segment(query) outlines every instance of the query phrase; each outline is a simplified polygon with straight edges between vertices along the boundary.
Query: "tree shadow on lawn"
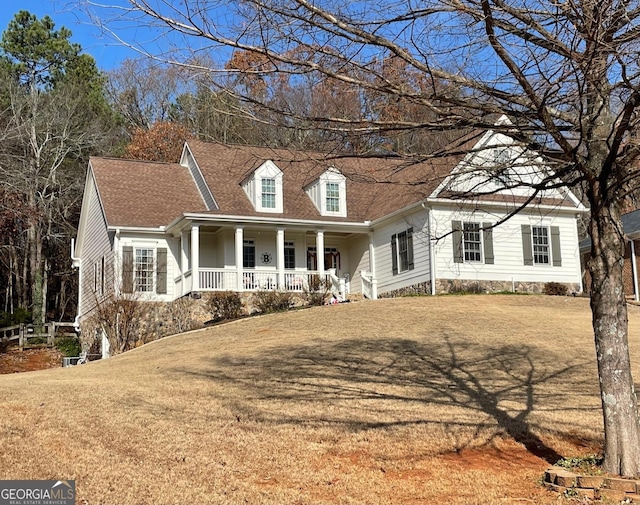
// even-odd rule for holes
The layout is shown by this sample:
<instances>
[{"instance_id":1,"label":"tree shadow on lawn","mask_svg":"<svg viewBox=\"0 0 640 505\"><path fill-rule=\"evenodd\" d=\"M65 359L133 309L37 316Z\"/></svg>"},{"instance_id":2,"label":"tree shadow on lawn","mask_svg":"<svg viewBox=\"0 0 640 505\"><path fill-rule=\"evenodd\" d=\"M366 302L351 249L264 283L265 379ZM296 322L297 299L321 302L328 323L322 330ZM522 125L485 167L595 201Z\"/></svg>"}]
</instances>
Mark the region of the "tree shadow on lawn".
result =
<instances>
[{"instance_id":1,"label":"tree shadow on lawn","mask_svg":"<svg viewBox=\"0 0 640 505\"><path fill-rule=\"evenodd\" d=\"M439 344L398 338L353 339L319 342L303 346L282 346L251 356L229 355L217 358L200 370L182 369L180 373L211 379L223 387L239 391L230 401L237 416L259 422L313 424L339 423L356 430L435 423L475 429L476 436L485 428L496 428L492 439L506 434L525 446L529 452L553 464L562 457L535 433L540 430L551 431L528 418L534 411L547 413L576 411L571 418L596 409L593 404L593 388L585 368L590 365L589 361L574 358L571 363L559 363L557 354L524 345L487 346L475 343L454 343L446 337ZM350 418L331 413L331 407L357 400L357 415ZM416 419L414 405L437 407L436 411L444 409L443 416ZM462 420L450 409L463 410L471 420ZM568 405L564 396L572 392L572 404ZM389 406L396 410L389 420ZM398 417L398 409L407 413Z\"/></svg>"}]
</instances>

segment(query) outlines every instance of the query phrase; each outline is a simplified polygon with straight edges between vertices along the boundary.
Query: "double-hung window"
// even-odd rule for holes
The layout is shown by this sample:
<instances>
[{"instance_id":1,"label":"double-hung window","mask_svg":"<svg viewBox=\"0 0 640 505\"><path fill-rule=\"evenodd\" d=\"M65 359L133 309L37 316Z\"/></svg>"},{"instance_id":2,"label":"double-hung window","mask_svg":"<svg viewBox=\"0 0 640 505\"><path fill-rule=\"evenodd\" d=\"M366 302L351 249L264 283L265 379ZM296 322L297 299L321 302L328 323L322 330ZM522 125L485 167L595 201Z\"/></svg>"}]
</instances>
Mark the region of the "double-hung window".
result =
<instances>
[{"instance_id":1,"label":"double-hung window","mask_svg":"<svg viewBox=\"0 0 640 505\"><path fill-rule=\"evenodd\" d=\"M275 178L262 178L262 208L267 209L276 209L276 182Z\"/></svg>"},{"instance_id":2,"label":"double-hung window","mask_svg":"<svg viewBox=\"0 0 640 505\"><path fill-rule=\"evenodd\" d=\"M393 235L391 240L392 272L394 275L414 269L413 252L413 228L409 229Z\"/></svg>"},{"instance_id":3,"label":"double-hung window","mask_svg":"<svg viewBox=\"0 0 640 505\"><path fill-rule=\"evenodd\" d=\"M481 250L482 244L481 240L480 223L466 222L463 225L463 235L464 257L465 262L481 262Z\"/></svg>"},{"instance_id":4,"label":"double-hung window","mask_svg":"<svg viewBox=\"0 0 640 505\"><path fill-rule=\"evenodd\" d=\"M326 182L326 208L327 212L340 212L340 184L336 182Z\"/></svg>"},{"instance_id":5,"label":"double-hung window","mask_svg":"<svg viewBox=\"0 0 640 505\"><path fill-rule=\"evenodd\" d=\"M135 292L146 293L167 294L167 285L168 267L167 248L138 247L128 246L124 246L122 250L122 291L125 293L131 293Z\"/></svg>"},{"instance_id":6,"label":"double-hung window","mask_svg":"<svg viewBox=\"0 0 640 505\"><path fill-rule=\"evenodd\" d=\"M487 222L472 222L452 221L452 232L453 258L455 263L475 263L494 264L493 233L494 224Z\"/></svg>"},{"instance_id":7,"label":"double-hung window","mask_svg":"<svg viewBox=\"0 0 640 505\"><path fill-rule=\"evenodd\" d=\"M532 234L533 256L533 260L535 264L549 264L550 260L549 249L549 244L548 229L545 227L532 226Z\"/></svg>"},{"instance_id":8,"label":"double-hung window","mask_svg":"<svg viewBox=\"0 0 640 505\"><path fill-rule=\"evenodd\" d=\"M138 292L152 292L154 289L154 250L149 248L136 248L135 253L134 278L134 289Z\"/></svg>"},{"instance_id":9,"label":"double-hung window","mask_svg":"<svg viewBox=\"0 0 640 505\"><path fill-rule=\"evenodd\" d=\"M545 226L538 224L534 225L524 224L521 227L524 265L537 265L558 267L562 266L561 244L560 237L560 228L557 226Z\"/></svg>"}]
</instances>

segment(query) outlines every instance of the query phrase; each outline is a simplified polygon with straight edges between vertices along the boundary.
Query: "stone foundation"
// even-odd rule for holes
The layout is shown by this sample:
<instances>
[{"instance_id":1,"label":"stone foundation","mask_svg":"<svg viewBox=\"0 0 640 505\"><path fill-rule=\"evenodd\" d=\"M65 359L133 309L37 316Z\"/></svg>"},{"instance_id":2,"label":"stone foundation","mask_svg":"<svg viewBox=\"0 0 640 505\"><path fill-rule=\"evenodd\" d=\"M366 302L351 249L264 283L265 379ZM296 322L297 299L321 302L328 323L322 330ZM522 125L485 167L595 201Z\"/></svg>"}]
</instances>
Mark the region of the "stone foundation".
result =
<instances>
[{"instance_id":1,"label":"stone foundation","mask_svg":"<svg viewBox=\"0 0 640 505\"><path fill-rule=\"evenodd\" d=\"M402 288L378 294L378 298L390 298L407 296L426 295L431 295L431 282L429 281L416 284Z\"/></svg>"},{"instance_id":2,"label":"stone foundation","mask_svg":"<svg viewBox=\"0 0 640 505\"><path fill-rule=\"evenodd\" d=\"M518 293L543 294L547 283L525 282L495 281L461 280L462 279L438 279L436 282L436 294L473 293L492 293L505 292L509 293L513 292ZM378 294L378 298L389 298L406 296L427 295L431 295L431 281L427 281L406 287ZM568 294L578 293L580 289L580 284L565 283Z\"/></svg>"},{"instance_id":3,"label":"stone foundation","mask_svg":"<svg viewBox=\"0 0 640 505\"><path fill-rule=\"evenodd\" d=\"M531 282L521 282L472 280L448 279L438 279L436 282L436 293L441 294L464 293L487 293L508 292L538 294L543 294L547 283ZM567 288L567 294L579 293L580 288L579 284L564 283Z\"/></svg>"}]
</instances>

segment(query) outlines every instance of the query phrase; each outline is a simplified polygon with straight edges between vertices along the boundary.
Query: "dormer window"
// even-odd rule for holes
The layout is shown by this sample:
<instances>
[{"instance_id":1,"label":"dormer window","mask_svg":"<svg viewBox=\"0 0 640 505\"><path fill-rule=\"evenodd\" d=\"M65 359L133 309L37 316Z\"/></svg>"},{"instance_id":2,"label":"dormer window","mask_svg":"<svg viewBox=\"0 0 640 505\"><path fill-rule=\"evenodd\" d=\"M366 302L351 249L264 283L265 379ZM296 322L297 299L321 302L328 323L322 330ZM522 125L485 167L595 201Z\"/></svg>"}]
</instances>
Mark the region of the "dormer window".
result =
<instances>
[{"instance_id":1,"label":"dormer window","mask_svg":"<svg viewBox=\"0 0 640 505\"><path fill-rule=\"evenodd\" d=\"M283 213L283 175L279 168L272 161L268 160L250 174L250 175L242 184L242 186L257 212Z\"/></svg>"},{"instance_id":2,"label":"dormer window","mask_svg":"<svg viewBox=\"0 0 640 505\"><path fill-rule=\"evenodd\" d=\"M262 178L262 205L263 209L276 209L276 180L273 178Z\"/></svg>"},{"instance_id":3,"label":"dormer window","mask_svg":"<svg viewBox=\"0 0 640 505\"><path fill-rule=\"evenodd\" d=\"M346 204L346 179L337 169L332 167L326 171L314 182L305 188L306 192L312 200L322 216L333 216L346 217L347 213Z\"/></svg>"},{"instance_id":4,"label":"dormer window","mask_svg":"<svg viewBox=\"0 0 640 505\"><path fill-rule=\"evenodd\" d=\"M327 212L333 212L337 213L340 212L340 187L339 183L333 182L326 182L326 208Z\"/></svg>"}]
</instances>

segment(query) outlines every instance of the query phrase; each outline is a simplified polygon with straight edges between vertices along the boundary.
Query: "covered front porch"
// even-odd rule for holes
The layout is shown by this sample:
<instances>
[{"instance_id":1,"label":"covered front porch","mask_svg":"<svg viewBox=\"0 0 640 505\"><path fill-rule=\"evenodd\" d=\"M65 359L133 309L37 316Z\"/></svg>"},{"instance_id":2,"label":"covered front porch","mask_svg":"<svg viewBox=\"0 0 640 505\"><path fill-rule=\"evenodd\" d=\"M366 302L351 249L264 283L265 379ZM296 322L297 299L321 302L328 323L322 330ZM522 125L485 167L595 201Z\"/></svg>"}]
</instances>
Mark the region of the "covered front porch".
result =
<instances>
[{"instance_id":1,"label":"covered front porch","mask_svg":"<svg viewBox=\"0 0 640 505\"><path fill-rule=\"evenodd\" d=\"M240 292L266 290L304 292L312 286L316 276L328 282L332 293L340 299L345 299L351 293L363 293L371 298L375 297L375 290L371 291L371 283L373 279L371 261L373 247L370 234L367 230L354 230L352 226L338 226L333 229L310 229L302 227L275 227L261 224L235 225L201 222L189 222L181 230L174 243L174 253L179 268L174 279L176 296L182 296L194 292L231 290Z\"/></svg>"}]
</instances>

